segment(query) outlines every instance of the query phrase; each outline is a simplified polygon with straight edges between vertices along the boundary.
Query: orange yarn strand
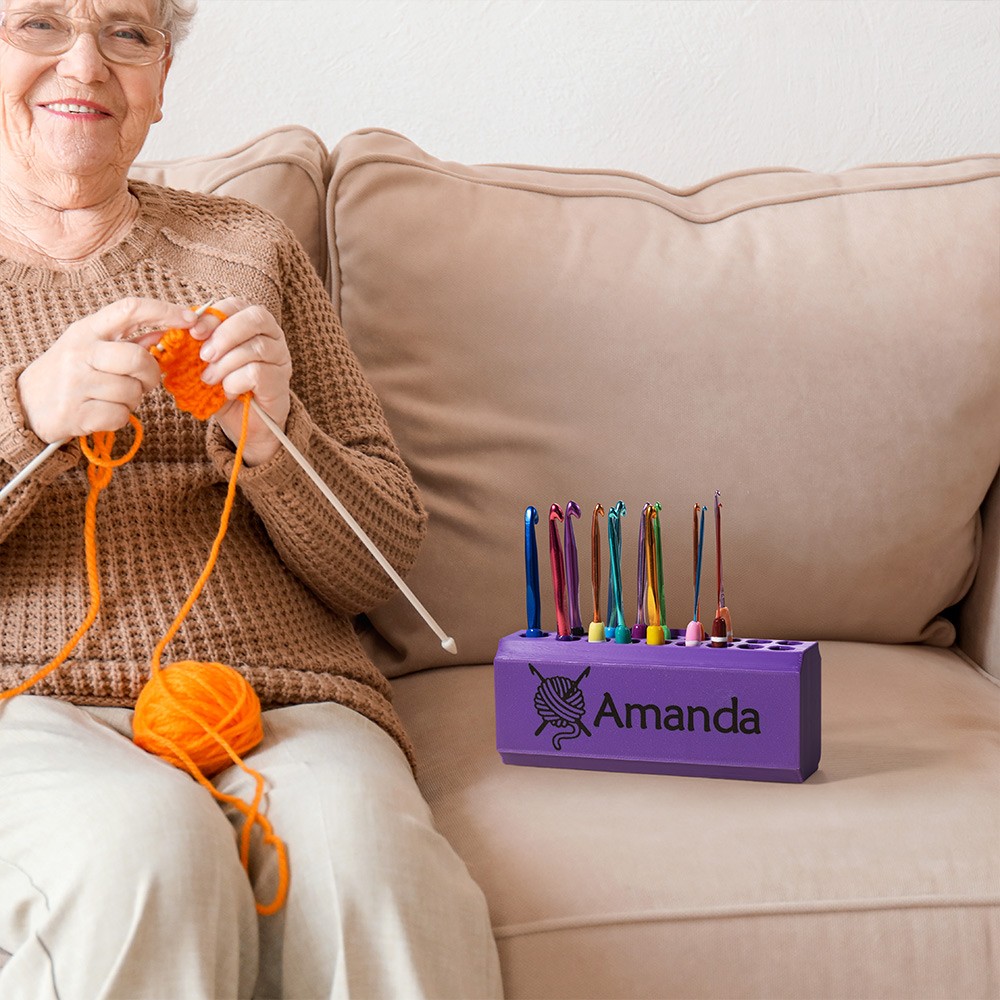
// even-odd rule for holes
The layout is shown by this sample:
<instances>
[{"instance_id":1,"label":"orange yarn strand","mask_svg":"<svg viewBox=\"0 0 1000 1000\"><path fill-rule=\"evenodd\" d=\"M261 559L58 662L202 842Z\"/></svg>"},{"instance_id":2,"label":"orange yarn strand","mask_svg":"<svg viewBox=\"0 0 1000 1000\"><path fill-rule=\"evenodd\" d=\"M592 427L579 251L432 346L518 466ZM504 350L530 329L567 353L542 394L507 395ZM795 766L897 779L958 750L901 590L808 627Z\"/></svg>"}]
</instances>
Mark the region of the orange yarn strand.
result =
<instances>
[{"instance_id":1,"label":"orange yarn strand","mask_svg":"<svg viewBox=\"0 0 1000 1000\"><path fill-rule=\"evenodd\" d=\"M138 418L130 415L129 419L135 430L135 439L131 448L122 458L116 460L111 458L115 436L114 432L98 432L93 435L94 449L90 448L85 438L80 437L80 444L90 463L88 467L88 478L90 485L85 511L85 557L90 597L90 606L84 619L73 635L60 652L47 664L15 688L0 693L0 701L19 695L39 682L65 662L97 618L100 605L100 589L96 535L96 510L101 491L110 483L114 469L131 460L137 452L142 440L142 426Z\"/></svg>"},{"instance_id":2,"label":"orange yarn strand","mask_svg":"<svg viewBox=\"0 0 1000 1000\"><path fill-rule=\"evenodd\" d=\"M263 738L260 705L256 693L240 673L224 664L181 661L161 667L160 663L164 649L175 636L213 571L231 514L247 434L250 393L242 395L243 407L241 431L219 529L204 569L164 637L158 643L152 656L151 676L136 702L133 724L133 742L190 774L216 798L236 808L245 817L241 834L241 862L248 871L250 839L254 825L260 825L264 843L276 851L280 880L274 899L268 904L256 903L258 913L269 916L284 905L289 883L286 847L259 809L264 790L264 777L244 762L240 755L254 748ZM233 763L255 780L255 793L252 803L222 793L207 779ZM201 404L187 396L177 404L184 409Z\"/></svg>"},{"instance_id":3,"label":"orange yarn strand","mask_svg":"<svg viewBox=\"0 0 1000 1000\"><path fill-rule=\"evenodd\" d=\"M219 527L205 567L171 625L152 653L150 678L136 701L133 723L134 743L188 773L218 800L239 811L244 818L240 841L240 861L249 874L250 843L254 826L259 826L264 845L275 850L278 868L278 889L270 903L256 903L257 913L268 916L280 910L288 896L289 872L286 847L260 809L265 787L264 777L241 758L263 740L260 701L243 675L225 664L182 661L160 666L165 647L173 639L203 589L215 565L232 511L247 436L251 394L242 395L243 409L241 430ZM84 521L86 564L91 604L82 624L55 658L16 688L0 693L0 701L23 693L65 662L99 615L100 597L96 532L96 508L101 491L109 485L114 469L133 459L142 441L142 424L131 414L129 419L135 429L135 440L125 456L113 460L114 432L93 433L93 448L81 437L81 448L88 461L89 490ZM228 401L221 386L210 386L200 380L206 365L199 357L200 344L185 329L167 330L152 352L164 374L164 385L173 395L178 407L204 421ZM254 780L254 794L250 803L219 791L208 779L233 763ZM227 317L216 309L207 310L222 321Z\"/></svg>"}]
</instances>

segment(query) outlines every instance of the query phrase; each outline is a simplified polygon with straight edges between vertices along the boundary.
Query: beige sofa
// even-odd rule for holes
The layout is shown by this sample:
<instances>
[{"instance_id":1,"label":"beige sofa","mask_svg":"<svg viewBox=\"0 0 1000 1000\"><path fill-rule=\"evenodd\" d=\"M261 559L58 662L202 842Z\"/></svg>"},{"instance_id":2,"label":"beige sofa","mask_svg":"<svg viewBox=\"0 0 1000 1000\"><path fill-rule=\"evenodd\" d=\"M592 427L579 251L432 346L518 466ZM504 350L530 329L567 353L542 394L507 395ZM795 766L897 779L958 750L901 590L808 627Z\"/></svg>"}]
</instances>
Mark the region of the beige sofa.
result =
<instances>
[{"instance_id":1,"label":"beige sofa","mask_svg":"<svg viewBox=\"0 0 1000 1000\"><path fill-rule=\"evenodd\" d=\"M440 826L487 894L509 997L1000 997L1000 290L1000 156L870 167L825 176L791 169L746 170L682 190L625 172L443 163L398 134L372 129L345 137L330 151L312 132L289 126L224 155L136 167L143 179L250 198L288 220L312 256L377 391L431 513L430 534L409 584L459 645L452 659L401 597L361 624L419 751L419 781ZM530 503L544 514L538 537L546 576L544 516L550 502L625 503L625 581L633 580L637 514L647 499L663 503L667 623L681 628L692 615L690 510L721 489L725 506L725 590L738 635L821 640L823 741L819 772L797 784L505 766L495 750L492 660L499 637L524 628L523 511ZM582 608L589 619L589 555L581 543ZM554 625L551 588L544 582L543 624Z\"/></svg>"}]
</instances>

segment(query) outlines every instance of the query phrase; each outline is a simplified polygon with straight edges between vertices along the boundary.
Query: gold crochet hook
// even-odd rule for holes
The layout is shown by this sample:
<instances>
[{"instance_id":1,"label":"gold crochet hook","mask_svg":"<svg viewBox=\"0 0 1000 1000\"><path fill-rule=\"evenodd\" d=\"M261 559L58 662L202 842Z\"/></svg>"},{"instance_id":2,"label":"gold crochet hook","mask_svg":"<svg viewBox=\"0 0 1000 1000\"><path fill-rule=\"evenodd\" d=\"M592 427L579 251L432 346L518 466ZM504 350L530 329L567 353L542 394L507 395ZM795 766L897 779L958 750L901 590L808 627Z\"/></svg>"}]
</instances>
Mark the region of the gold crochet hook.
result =
<instances>
[{"instance_id":1,"label":"gold crochet hook","mask_svg":"<svg viewBox=\"0 0 1000 1000\"><path fill-rule=\"evenodd\" d=\"M63 440L52 442L23 468L17 472L11 480L0 489L0 502L42 465L60 448L67 444L73 438L68 438ZM196 317L202 316L214 303L214 298L193 312Z\"/></svg>"}]
</instances>

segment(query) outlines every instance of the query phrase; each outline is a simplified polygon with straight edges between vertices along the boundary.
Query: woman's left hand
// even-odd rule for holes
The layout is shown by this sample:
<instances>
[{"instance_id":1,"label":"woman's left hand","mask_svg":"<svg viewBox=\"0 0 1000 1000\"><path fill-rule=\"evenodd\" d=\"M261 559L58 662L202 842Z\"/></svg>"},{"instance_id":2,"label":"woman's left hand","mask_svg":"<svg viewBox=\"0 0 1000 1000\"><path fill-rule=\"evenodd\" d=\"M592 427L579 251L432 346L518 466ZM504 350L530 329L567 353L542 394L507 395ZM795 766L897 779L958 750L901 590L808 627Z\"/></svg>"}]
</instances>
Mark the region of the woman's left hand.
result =
<instances>
[{"instance_id":1,"label":"woman's left hand","mask_svg":"<svg viewBox=\"0 0 1000 1000\"><path fill-rule=\"evenodd\" d=\"M229 401L215 415L220 426L234 444L238 442L242 423L242 404L237 397L251 391L257 403L281 428L285 428L290 407L291 360L283 330L268 310L234 297L217 301L212 307L228 316L223 322L206 312L191 329L191 334L202 343L201 358L209 364L201 376L207 384L221 384ZM258 465L268 460L279 450L280 444L264 423L251 411L243 461L248 465Z\"/></svg>"}]
</instances>

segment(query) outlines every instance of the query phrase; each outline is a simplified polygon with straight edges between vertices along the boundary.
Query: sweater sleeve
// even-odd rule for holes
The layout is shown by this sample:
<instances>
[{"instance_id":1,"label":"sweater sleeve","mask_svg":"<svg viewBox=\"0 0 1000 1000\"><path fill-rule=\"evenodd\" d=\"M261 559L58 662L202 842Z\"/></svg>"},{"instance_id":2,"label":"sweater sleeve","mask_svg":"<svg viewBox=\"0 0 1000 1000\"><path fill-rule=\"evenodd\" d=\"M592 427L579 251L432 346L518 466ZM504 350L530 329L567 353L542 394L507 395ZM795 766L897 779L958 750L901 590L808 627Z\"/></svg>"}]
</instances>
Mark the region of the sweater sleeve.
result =
<instances>
[{"instance_id":1,"label":"sweater sleeve","mask_svg":"<svg viewBox=\"0 0 1000 1000\"><path fill-rule=\"evenodd\" d=\"M46 447L45 443L25 427L17 386L17 380L24 366L0 366L0 487L5 485ZM81 455L75 442L58 450L26 480L0 502L0 544L4 541L34 506L49 484L64 472L78 464Z\"/></svg>"},{"instance_id":2,"label":"sweater sleeve","mask_svg":"<svg viewBox=\"0 0 1000 1000\"><path fill-rule=\"evenodd\" d=\"M404 574L412 566L426 530L426 516L414 482L399 453L376 394L362 372L327 295L304 251L291 235L281 247L282 285L282 324L292 357L292 399L286 434L398 572ZM394 584L360 541L283 447L265 464L240 470L239 485L261 519L285 565L335 611L352 615L368 611L394 594ZM229 478L234 457L231 443L213 420L208 431L208 453L221 474Z\"/></svg>"}]
</instances>

